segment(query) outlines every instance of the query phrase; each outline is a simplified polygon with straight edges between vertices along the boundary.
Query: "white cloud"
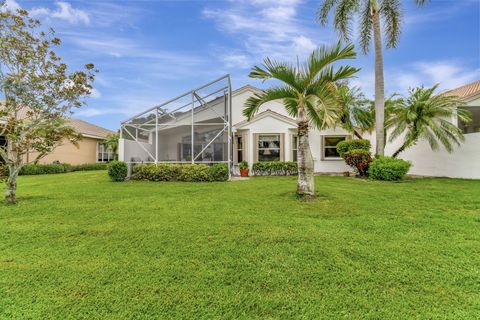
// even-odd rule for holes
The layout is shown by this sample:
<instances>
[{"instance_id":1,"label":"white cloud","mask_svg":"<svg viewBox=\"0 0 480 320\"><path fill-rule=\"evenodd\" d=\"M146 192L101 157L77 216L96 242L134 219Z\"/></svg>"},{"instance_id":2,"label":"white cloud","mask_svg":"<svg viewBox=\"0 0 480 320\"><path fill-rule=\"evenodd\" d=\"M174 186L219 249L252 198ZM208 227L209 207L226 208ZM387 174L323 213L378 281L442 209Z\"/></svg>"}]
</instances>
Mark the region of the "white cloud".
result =
<instances>
[{"instance_id":1,"label":"white cloud","mask_svg":"<svg viewBox=\"0 0 480 320\"><path fill-rule=\"evenodd\" d=\"M30 9L30 15L36 17L41 17L43 16L51 18L63 20L68 22L72 24L79 24L81 23L87 25L90 23L90 19L89 15L86 11L73 7L69 2L58 1L60 2L56 2L57 9L53 10L45 7L38 7Z\"/></svg>"},{"instance_id":2,"label":"white cloud","mask_svg":"<svg viewBox=\"0 0 480 320\"><path fill-rule=\"evenodd\" d=\"M457 61L450 61L432 61L431 62L419 61L402 67L386 68L385 73L385 89L387 95L394 93L407 94L409 89L423 85L429 87L439 83L440 90L446 90L455 88L474 81L480 79L480 69L472 69L465 66ZM367 97L373 98L374 94L374 81L375 77L373 72L360 73L359 77L350 81L351 85L360 87Z\"/></svg>"},{"instance_id":3,"label":"white cloud","mask_svg":"<svg viewBox=\"0 0 480 320\"><path fill-rule=\"evenodd\" d=\"M267 57L284 60L295 60L297 56L303 58L320 44L326 42L319 40L320 28L313 27L310 21L303 21L299 15L299 8L302 2L298 0L240 0L231 3L227 6L215 9L205 8L203 12L203 17L214 21L218 29L233 36L232 39L236 39L235 56L242 55L257 64ZM323 31L323 39L327 40L333 35ZM226 67L231 66L231 60L226 60Z\"/></svg>"},{"instance_id":4,"label":"white cloud","mask_svg":"<svg viewBox=\"0 0 480 320\"><path fill-rule=\"evenodd\" d=\"M22 8L21 7L15 0L6 0L2 8L2 11L6 10L9 11L15 11Z\"/></svg>"}]
</instances>

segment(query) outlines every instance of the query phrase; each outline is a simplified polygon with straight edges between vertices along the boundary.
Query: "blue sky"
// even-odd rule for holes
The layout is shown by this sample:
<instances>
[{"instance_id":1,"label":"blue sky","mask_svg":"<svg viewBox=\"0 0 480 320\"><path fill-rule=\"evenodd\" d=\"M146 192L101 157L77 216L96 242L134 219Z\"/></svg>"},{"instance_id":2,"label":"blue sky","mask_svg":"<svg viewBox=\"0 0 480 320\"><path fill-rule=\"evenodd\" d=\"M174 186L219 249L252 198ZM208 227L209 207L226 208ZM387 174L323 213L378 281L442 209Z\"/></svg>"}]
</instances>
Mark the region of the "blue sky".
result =
<instances>
[{"instance_id":1,"label":"blue sky","mask_svg":"<svg viewBox=\"0 0 480 320\"><path fill-rule=\"evenodd\" d=\"M298 55L301 60L318 45L335 43L338 39L331 25L322 28L314 18L320 1L296 0L259 0L189 1L185 0L153 1L105 1L101 0L69 1L38 1L6 0L10 8L22 7L41 20L45 26L53 27L63 42L59 53L69 66L76 68L86 63L94 63L100 71L94 84L95 90L85 106L76 111L75 117L112 129L118 129L120 120L227 73L231 74L234 88L247 84L263 87L261 82L248 78L249 69L267 57L295 61ZM432 0L428 6L419 9L412 5L413 1L405 0L403 32L398 48L385 51L386 93L397 92L404 93L411 87L421 84L430 85L439 82L443 89L453 88L480 78L480 0ZM373 90L373 54L361 56L349 63L362 69L352 84L360 86L369 97Z\"/></svg>"}]
</instances>

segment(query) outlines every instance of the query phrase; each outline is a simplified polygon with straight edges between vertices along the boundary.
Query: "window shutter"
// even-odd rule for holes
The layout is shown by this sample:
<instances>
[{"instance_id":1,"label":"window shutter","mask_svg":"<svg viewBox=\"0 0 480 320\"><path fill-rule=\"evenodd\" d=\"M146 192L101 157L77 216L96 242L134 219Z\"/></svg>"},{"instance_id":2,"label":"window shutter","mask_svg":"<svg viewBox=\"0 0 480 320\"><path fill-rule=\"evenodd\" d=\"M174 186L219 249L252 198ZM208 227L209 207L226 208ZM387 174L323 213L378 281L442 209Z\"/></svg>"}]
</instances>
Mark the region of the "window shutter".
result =
<instances>
[{"instance_id":1,"label":"window shutter","mask_svg":"<svg viewBox=\"0 0 480 320\"><path fill-rule=\"evenodd\" d=\"M286 134L282 133L280 135L280 161L285 161L285 135Z\"/></svg>"},{"instance_id":2,"label":"window shutter","mask_svg":"<svg viewBox=\"0 0 480 320\"><path fill-rule=\"evenodd\" d=\"M321 152L321 160L324 160L325 158L325 148L324 150L325 142L325 136L322 135L321 138L321 144L320 148Z\"/></svg>"},{"instance_id":3,"label":"window shutter","mask_svg":"<svg viewBox=\"0 0 480 320\"><path fill-rule=\"evenodd\" d=\"M253 158L253 163L258 162L258 134L254 133L253 136L253 153L254 151Z\"/></svg>"}]
</instances>

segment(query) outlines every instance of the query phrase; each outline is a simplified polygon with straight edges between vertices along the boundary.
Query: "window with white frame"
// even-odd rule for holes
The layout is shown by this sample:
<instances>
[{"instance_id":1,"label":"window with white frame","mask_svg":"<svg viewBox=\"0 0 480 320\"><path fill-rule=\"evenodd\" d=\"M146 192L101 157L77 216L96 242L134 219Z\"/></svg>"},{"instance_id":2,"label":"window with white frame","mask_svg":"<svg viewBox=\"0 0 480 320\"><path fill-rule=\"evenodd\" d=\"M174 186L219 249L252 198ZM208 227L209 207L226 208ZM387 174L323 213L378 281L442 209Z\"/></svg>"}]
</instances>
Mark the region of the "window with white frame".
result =
<instances>
[{"instance_id":1,"label":"window with white frame","mask_svg":"<svg viewBox=\"0 0 480 320\"><path fill-rule=\"evenodd\" d=\"M280 161L280 150L281 152L280 134L266 134L264 135L259 135L258 140L258 161Z\"/></svg>"},{"instance_id":2,"label":"window with white frame","mask_svg":"<svg viewBox=\"0 0 480 320\"><path fill-rule=\"evenodd\" d=\"M292 152L292 161L297 161L298 145L298 136L294 135L293 137L292 135L292 148L291 146Z\"/></svg>"},{"instance_id":3,"label":"window with white frame","mask_svg":"<svg viewBox=\"0 0 480 320\"><path fill-rule=\"evenodd\" d=\"M99 142L98 144L97 142L97 162L109 162L114 160L114 153L111 149L111 148Z\"/></svg>"},{"instance_id":4,"label":"window with white frame","mask_svg":"<svg viewBox=\"0 0 480 320\"><path fill-rule=\"evenodd\" d=\"M236 136L235 139L236 139L237 153L237 162L239 163L243 161L244 160L243 151L244 146L243 141L243 137L241 136Z\"/></svg>"},{"instance_id":5,"label":"window with white frame","mask_svg":"<svg viewBox=\"0 0 480 320\"><path fill-rule=\"evenodd\" d=\"M340 157L336 147L339 142L347 140L347 136L324 136L323 139L323 158L326 159L339 159Z\"/></svg>"}]
</instances>

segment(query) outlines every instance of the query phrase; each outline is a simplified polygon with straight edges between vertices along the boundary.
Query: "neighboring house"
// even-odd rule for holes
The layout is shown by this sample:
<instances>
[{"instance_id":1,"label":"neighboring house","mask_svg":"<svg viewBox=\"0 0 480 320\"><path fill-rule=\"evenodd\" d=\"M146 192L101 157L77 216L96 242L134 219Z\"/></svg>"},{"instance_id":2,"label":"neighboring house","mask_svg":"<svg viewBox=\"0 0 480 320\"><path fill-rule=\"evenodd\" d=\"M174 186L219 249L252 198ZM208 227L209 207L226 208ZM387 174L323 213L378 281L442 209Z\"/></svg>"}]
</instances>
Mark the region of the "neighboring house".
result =
<instances>
[{"instance_id":1,"label":"neighboring house","mask_svg":"<svg viewBox=\"0 0 480 320\"><path fill-rule=\"evenodd\" d=\"M73 165L100 162L108 162L114 159L114 154L102 144L103 139L114 132L79 119L70 118L68 121L68 125L72 127L80 134L82 139L78 143L78 147L66 140L51 153L40 159L39 163L47 164L56 162L72 164ZM25 161L33 161L37 154L32 152L32 153L27 154ZM6 138L0 135L0 147L6 145Z\"/></svg>"},{"instance_id":2,"label":"neighboring house","mask_svg":"<svg viewBox=\"0 0 480 320\"><path fill-rule=\"evenodd\" d=\"M124 133L119 145L119 158L129 163L152 162L188 163L192 161L190 149L194 150L195 163L228 162L228 146L226 137L221 135L223 110L227 108L223 98L216 98L201 108L196 106L194 111L176 112L169 114L162 112L157 123L159 129L155 131L155 118L150 111L143 113L141 118L127 122L137 131L135 135ZM262 106L257 114L249 122L242 114L246 100L262 90L248 85L231 92L231 119L232 129L231 158L235 172L239 161L246 160L250 166L257 161L297 161L297 121L287 114L281 102L270 102ZM413 161L411 173L428 176L442 176L472 178L480 178L480 134L479 130L480 100L479 81L469 89L458 89L452 91L466 101L466 107L474 113L475 122L465 127L462 123L466 133L466 142L451 155L442 150L433 153L423 142L401 154L399 157ZM339 156L335 146L341 141L355 137L350 133L339 127L325 130L312 129L309 137L315 173L339 173L351 170ZM372 141L372 151L375 147L374 134L363 133L363 137ZM396 142L386 146L386 153L391 154L395 150ZM189 118L195 118L198 122L190 132ZM195 135L193 149L191 143L191 131ZM146 121L144 126L138 125L140 119ZM138 132L143 127L143 134Z\"/></svg>"}]
</instances>

